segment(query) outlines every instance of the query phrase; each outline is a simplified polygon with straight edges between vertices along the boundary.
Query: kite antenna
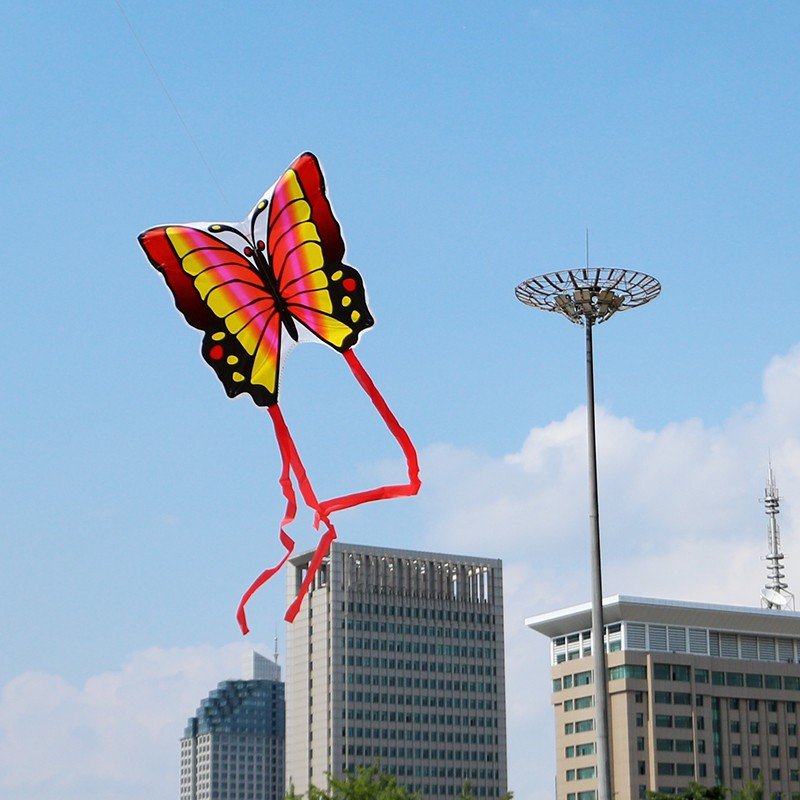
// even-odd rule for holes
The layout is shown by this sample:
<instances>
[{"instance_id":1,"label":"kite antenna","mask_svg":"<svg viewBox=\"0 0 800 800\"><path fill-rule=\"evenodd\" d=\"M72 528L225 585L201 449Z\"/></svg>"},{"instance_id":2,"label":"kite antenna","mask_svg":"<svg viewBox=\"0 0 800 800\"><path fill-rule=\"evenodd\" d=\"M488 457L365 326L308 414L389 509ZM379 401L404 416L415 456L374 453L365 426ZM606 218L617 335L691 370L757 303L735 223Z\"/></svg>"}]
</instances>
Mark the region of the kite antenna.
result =
<instances>
[{"instance_id":1,"label":"kite antenna","mask_svg":"<svg viewBox=\"0 0 800 800\"><path fill-rule=\"evenodd\" d=\"M279 656L278 646L278 642L277 625L275 630L274 645L274 660L277 665Z\"/></svg>"},{"instance_id":2,"label":"kite antenna","mask_svg":"<svg viewBox=\"0 0 800 800\"><path fill-rule=\"evenodd\" d=\"M794 609L794 596L788 589L783 570L783 563L784 555L781 550L780 535L778 520L780 499L770 459L764 498L765 512L768 517L768 526L767 530L768 550L766 557L767 565L767 582L761 592L761 604L764 608L783 610L790 608Z\"/></svg>"}]
</instances>

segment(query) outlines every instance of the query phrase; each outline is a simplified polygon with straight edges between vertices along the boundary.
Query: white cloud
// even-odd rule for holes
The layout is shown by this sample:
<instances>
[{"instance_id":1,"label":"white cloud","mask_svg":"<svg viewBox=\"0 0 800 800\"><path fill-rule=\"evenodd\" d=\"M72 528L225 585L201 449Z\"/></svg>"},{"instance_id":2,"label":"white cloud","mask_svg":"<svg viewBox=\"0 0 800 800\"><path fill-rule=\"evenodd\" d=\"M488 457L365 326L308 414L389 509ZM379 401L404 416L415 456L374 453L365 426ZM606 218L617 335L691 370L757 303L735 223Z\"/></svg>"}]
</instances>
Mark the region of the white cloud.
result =
<instances>
[{"instance_id":1,"label":"white cloud","mask_svg":"<svg viewBox=\"0 0 800 800\"><path fill-rule=\"evenodd\" d=\"M135 654L120 670L92 676L81 686L74 686L59 676L36 671L19 675L4 686L0 695L0 795L9 800L86 800L142 800L155 797L178 797L178 740L188 717L192 716L200 701L221 680L240 676L240 655L254 646L238 643L219 648L204 646L166 649L152 648Z\"/></svg>"},{"instance_id":2,"label":"white cloud","mask_svg":"<svg viewBox=\"0 0 800 800\"><path fill-rule=\"evenodd\" d=\"M598 417L605 594L622 593L753 605L764 579L765 519L756 501L763 485L768 447L786 500L781 515L788 579L800 591L800 552L795 535L800 494L800 347L772 360L764 374L762 402L739 411L717 428L696 419L671 423L655 431L640 430L634 422L601 410ZM423 455L426 485L418 501L426 528L413 543L432 549L485 554L504 558L510 785L519 800L546 800L552 796L554 756L547 641L521 624L526 616L589 599L585 411L578 408L561 420L531 431L517 453L495 458L451 445L432 446ZM243 642L222 647L155 648L135 654L120 670L94 676L78 687L51 673L25 673L8 682L0 695L0 794L9 800L137 800L177 796L178 741L187 718L217 681L238 675Z\"/></svg>"},{"instance_id":3,"label":"white cloud","mask_svg":"<svg viewBox=\"0 0 800 800\"><path fill-rule=\"evenodd\" d=\"M800 345L786 355L774 358L764 372L762 402L739 410L717 428L696 419L670 423L659 430L640 430L633 421L599 410L597 418L605 592L755 606L765 578L766 520L757 500L763 491L769 449L785 501L781 514L783 547L787 557L787 575L800 594L800 550L796 536L800 489ZM518 452L497 458L442 444L427 451L424 461L426 485L421 501L427 509L426 545L432 549L501 556L504 560L510 785L519 800L543 800L552 796L554 760L553 717L548 701L549 671L547 640L522 626L524 617L590 599L585 408L578 408L561 420L531 431Z\"/></svg>"}]
</instances>

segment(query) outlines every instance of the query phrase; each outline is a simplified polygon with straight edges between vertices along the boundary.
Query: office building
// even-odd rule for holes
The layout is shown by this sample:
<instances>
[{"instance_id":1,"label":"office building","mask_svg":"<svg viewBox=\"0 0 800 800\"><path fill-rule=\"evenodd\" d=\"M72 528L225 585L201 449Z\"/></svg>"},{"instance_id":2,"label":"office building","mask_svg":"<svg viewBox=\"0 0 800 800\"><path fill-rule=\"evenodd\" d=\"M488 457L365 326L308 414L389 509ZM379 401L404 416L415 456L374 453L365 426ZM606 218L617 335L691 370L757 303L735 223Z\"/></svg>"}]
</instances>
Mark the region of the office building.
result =
<instances>
[{"instance_id":1,"label":"office building","mask_svg":"<svg viewBox=\"0 0 800 800\"><path fill-rule=\"evenodd\" d=\"M277 664L254 652L243 657L243 679L224 681L203 700L194 717L190 718L181 742L180 800L284 800L284 764L285 720L284 685L280 679L280 669Z\"/></svg>"},{"instance_id":2,"label":"office building","mask_svg":"<svg viewBox=\"0 0 800 800\"><path fill-rule=\"evenodd\" d=\"M477 797L500 797L507 789L506 757L502 573L500 560L334 543L294 622L287 629L287 779L302 793L312 784L325 787L328 773L338 777L355 767L375 764L424 798L455 797L468 781ZM290 601L295 598L313 553L291 558L287 589Z\"/></svg>"},{"instance_id":3,"label":"office building","mask_svg":"<svg viewBox=\"0 0 800 800\"><path fill-rule=\"evenodd\" d=\"M800 700L800 612L673 601L621 596L604 599L605 644L608 655L610 742L613 797L642 799L648 789L675 794L692 782L738 789L751 780L763 781L764 797L787 800L800 790L800 769L798 732ZM589 603L529 618L525 624L551 639L552 700L555 711L557 800L594 800L596 789L592 696L591 611Z\"/></svg>"}]
</instances>

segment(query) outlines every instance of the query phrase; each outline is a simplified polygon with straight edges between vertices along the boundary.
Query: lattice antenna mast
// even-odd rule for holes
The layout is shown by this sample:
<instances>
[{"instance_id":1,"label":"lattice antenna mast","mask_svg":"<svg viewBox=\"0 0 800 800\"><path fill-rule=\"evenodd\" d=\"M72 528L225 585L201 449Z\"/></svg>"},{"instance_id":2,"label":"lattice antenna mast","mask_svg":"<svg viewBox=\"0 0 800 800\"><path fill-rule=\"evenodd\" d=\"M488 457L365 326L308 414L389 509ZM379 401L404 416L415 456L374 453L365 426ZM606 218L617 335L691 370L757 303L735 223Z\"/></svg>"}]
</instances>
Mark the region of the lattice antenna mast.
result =
<instances>
[{"instance_id":1,"label":"lattice antenna mast","mask_svg":"<svg viewBox=\"0 0 800 800\"><path fill-rule=\"evenodd\" d=\"M767 608L778 609L794 608L794 595L788 591L788 587L783 570L783 563L784 555L781 549L779 524L778 519L780 498L770 461L764 499L765 511L768 517L767 541L768 545L768 551L766 557L767 565L767 582L761 593L762 606Z\"/></svg>"},{"instance_id":2,"label":"lattice antenna mast","mask_svg":"<svg viewBox=\"0 0 800 800\"><path fill-rule=\"evenodd\" d=\"M279 657L278 640L277 628L275 632L274 643L274 663L278 664Z\"/></svg>"}]
</instances>

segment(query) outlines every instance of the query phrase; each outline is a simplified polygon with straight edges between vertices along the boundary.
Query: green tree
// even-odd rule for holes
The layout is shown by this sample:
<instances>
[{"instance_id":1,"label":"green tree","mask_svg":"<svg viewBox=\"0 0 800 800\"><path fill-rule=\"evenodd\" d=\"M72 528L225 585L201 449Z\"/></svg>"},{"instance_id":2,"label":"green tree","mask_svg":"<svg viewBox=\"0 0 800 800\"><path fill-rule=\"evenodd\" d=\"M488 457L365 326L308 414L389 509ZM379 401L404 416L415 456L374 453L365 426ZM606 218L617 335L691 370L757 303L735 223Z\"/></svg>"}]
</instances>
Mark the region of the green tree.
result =
<instances>
[{"instance_id":1,"label":"green tree","mask_svg":"<svg viewBox=\"0 0 800 800\"><path fill-rule=\"evenodd\" d=\"M763 782L759 781L758 783L751 781L740 790L733 793L733 800L763 800Z\"/></svg>"},{"instance_id":2,"label":"green tree","mask_svg":"<svg viewBox=\"0 0 800 800\"><path fill-rule=\"evenodd\" d=\"M325 790L312 785L305 797L309 800L422 800L420 795L410 792L406 787L398 785L394 776L382 772L377 764L370 767L358 767L355 772L349 772L340 780L329 775L329 788ZM459 800L474 800L475 794L469 783L464 783ZM299 795L291 784L285 800L303 800L304 795ZM507 793L500 800L512 800L512 793Z\"/></svg>"},{"instance_id":3,"label":"green tree","mask_svg":"<svg viewBox=\"0 0 800 800\"><path fill-rule=\"evenodd\" d=\"M676 797L685 800L723 800L727 797L728 791L722 786L703 787L702 785L692 782L687 790L679 795L668 795L660 792L648 791L647 796L648 800L675 800Z\"/></svg>"}]
</instances>

